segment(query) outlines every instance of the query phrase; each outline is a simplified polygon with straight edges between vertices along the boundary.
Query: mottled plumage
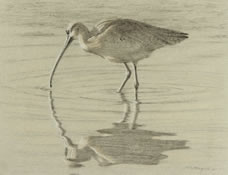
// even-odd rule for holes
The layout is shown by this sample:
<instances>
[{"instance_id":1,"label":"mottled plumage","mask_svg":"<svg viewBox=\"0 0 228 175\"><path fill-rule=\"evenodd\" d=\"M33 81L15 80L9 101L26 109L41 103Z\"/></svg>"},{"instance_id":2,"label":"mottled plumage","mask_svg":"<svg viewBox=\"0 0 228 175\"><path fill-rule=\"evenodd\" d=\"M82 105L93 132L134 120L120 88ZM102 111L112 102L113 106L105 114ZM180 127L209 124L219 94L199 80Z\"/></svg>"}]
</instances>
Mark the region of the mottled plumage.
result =
<instances>
[{"instance_id":1,"label":"mottled plumage","mask_svg":"<svg viewBox=\"0 0 228 175\"><path fill-rule=\"evenodd\" d=\"M103 57L108 59L113 62L121 62L119 63L128 62L136 62L140 60L149 56L151 52L167 45L172 45L180 42L188 37L186 33L179 32L172 30L156 27L145 23L129 19L116 19L112 20L107 20L99 22L91 31L91 36L88 40L89 43L100 43L96 45L92 45L88 44L90 46L88 51L95 53Z\"/></svg>"}]
</instances>

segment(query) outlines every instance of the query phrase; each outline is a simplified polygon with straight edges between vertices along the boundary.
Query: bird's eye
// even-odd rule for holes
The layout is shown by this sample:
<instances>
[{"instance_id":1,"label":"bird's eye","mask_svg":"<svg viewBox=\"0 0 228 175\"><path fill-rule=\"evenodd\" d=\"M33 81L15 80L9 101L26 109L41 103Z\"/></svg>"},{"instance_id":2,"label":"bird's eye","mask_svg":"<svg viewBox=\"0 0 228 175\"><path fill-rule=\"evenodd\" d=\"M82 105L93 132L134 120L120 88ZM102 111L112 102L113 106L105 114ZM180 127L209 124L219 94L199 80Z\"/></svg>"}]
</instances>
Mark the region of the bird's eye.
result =
<instances>
[{"instance_id":1,"label":"bird's eye","mask_svg":"<svg viewBox=\"0 0 228 175\"><path fill-rule=\"evenodd\" d=\"M69 30L66 30L66 34L69 35Z\"/></svg>"}]
</instances>

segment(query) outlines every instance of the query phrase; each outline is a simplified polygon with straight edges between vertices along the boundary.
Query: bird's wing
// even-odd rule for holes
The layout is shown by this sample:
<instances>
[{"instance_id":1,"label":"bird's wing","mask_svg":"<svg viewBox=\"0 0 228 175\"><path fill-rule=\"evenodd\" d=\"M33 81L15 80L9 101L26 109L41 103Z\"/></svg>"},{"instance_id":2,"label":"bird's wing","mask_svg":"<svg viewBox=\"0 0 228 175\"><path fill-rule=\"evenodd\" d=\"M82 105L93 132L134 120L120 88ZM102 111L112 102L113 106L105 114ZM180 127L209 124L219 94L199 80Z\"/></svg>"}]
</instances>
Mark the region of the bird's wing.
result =
<instances>
[{"instance_id":1,"label":"bird's wing","mask_svg":"<svg viewBox=\"0 0 228 175\"><path fill-rule=\"evenodd\" d=\"M188 38L188 34L186 33L176 31L153 26L145 23L129 19L116 19L114 20L108 20L98 23L96 27L98 32L97 35L101 34L107 30L108 31L109 29L113 31L113 33L122 37L122 39L127 39L130 41L139 43L143 46L142 47L146 48L150 50L154 50L162 47L166 45L172 45L178 43L187 38Z\"/></svg>"},{"instance_id":2,"label":"bird's wing","mask_svg":"<svg viewBox=\"0 0 228 175\"><path fill-rule=\"evenodd\" d=\"M111 18L109 19L103 20L98 22L92 29L90 32L92 36L96 36L102 33L103 32L112 25L116 23L118 20L118 18Z\"/></svg>"},{"instance_id":3,"label":"bird's wing","mask_svg":"<svg viewBox=\"0 0 228 175\"><path fill-rule=\"evenodd\" d=\"M188 38L188 34L186 33L181 32L173 30L157 27L149 25L146 24L146 28L147 26L154 37L155 35L155 37L160 40L167 45L168 43L168 45L172 45L180 42L183 41L183 40Z\"/></svg>"},{"instance_id":4,"label":"bird's wing","mask_svg":"<svg viewBox=\"0 0 228 175\"><path fill-rule=\"evenodd\" d=\"M144 49L148 51L152 51L156 49L160 48L166 45L172 45L181 41L187 38L188 37L186 33L179 32L172 30L162 28L153 26L145 23L129 19L117 19L113 20L106 20L101 22L96 25L97 33L97 37L103 38L103 40L110 41L106 43L112 42L111 46L113 47L114 43L118 44L122 47L127 48L131 47L133 49Z\"/></svg>"},{"instance_id":5,"label":"bird's wing","mask_svg":"<svg viewBox=\"0 0 228 175\"><path fill-rule=\"evenodd\" d=\"M144 48L146 48L150 50L154 50L162 47L166 45L172 45L178 43L187 38L188 38L188 34L186 33L176 31L168 29L157 27L141 22L129 19L126 19L121 21L119 26L119 30L121 33L125 33L124 35L131 38L136 40L140 40L142 43Z\"/></svg>"}]
</instances>

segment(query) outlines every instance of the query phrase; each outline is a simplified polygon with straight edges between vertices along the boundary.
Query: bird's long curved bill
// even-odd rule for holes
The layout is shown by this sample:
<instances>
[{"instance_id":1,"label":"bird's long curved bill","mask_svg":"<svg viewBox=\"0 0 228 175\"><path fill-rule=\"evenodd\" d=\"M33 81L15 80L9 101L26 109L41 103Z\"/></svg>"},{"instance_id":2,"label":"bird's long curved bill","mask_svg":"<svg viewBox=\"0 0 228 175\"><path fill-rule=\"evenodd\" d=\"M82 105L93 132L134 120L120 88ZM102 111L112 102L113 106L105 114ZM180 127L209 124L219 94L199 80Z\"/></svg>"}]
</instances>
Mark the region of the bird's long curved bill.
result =
<instances>
[{"instance_id":1,"label":"bird's long curved bill","mask_svg":"<svg viewBox=\"0 0 228 175\"><path fill-rule=\"evenodd\" d=\"M57 58L56 62L52 70L50 77L50 89L52 86L52 81L57 67L60 61L66 50L73 40L73 38L69 36L67 36L67 38L65 42L64 46L62 50Z\"/></svg>"}]
</instances>

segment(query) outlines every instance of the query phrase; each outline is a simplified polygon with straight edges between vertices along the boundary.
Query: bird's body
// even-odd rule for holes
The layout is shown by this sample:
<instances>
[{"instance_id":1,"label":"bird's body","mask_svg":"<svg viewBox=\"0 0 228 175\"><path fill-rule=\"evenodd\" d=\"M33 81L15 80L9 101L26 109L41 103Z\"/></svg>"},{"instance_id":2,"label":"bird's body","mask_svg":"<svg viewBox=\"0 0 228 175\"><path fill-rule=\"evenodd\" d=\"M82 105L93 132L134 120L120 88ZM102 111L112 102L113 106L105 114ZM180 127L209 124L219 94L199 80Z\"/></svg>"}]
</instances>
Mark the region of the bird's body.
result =
<instances>
[{"instance_id":1,"label":"bird's body","mask_svg":"<svg viewBox=\"0 0 228 175\"><path fill-rule=\"evenodd\" d=\"M127 69L128 73L126 78L120 87L119 92L120 92L131 75L131 71L126 63L132 62L134 64L135 74L135 87L137 92L138 85L136 65L139 60L149 57L151 53L155 50L168 45L173 45L182 41L187 38L189 34L176 31L153 26L145 23L130 19L111 19L109 20L104 20L100 22L90 31L84 24L80 23L75 23L70 25L67 30L67 40L65 46L58 59L52 73L51 78L50 85L52 85L52 78L54 74L56 68L63 54L69 45L74 39L78 39L80 44L81 48L88 52L98 55L112 62L123 63Z\"/></svg>"},{"instance_id":2,"label":"bird's body","mask_svg":"<svg viewBox=\"0 0 228 175\"><path fill-rule=\"evenodd\" d=\"M91 52L107 59L112 62L123 63L133 62L137 62L142 59L149 57L151 53L155 50L168 45L172 45L177 43L187 38L187 34L167 29L157 27L141 22L129 19L115 19L113 20L105 20L100 22L93 28L91 32L88 32L89 36L85 36L81 35L79 38L80 45L85 51Z\"/></svg>"}]
</instances>

